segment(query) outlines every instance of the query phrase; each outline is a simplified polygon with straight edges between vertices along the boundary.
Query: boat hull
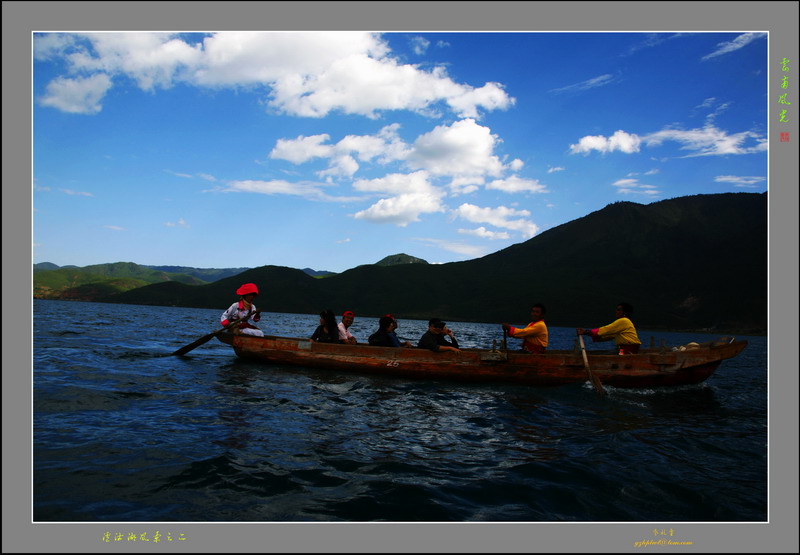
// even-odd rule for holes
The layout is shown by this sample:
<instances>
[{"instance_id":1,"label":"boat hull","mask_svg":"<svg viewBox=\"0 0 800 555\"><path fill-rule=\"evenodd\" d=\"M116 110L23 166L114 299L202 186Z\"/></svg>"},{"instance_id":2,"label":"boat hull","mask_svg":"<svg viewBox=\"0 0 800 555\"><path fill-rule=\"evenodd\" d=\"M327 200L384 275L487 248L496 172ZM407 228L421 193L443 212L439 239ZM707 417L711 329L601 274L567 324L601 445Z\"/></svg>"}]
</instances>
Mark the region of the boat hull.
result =
<instances>
[{"instance_id":1,"label":"boat hull","mask_svg":"<svg viewBox=\"0 0 800 555\"><path fill-rule=\"evenodd\" d=\"M434 352L426 349L378 347L360 344L352 345L313 342L307 339L271 336L259 337L227 334L217 336L220 341L231 346L240 358L271 364L417 379L516 384L546 387L586 382L588 377L580 351L550 351L540 355L517 351L499 351L476 349L462 349L458 352ZM643 388L688 385L702 382L712 375L722 361L738 355L746 346L747 341L714 342L691 350L644 349L635 355L595 354L588 350L588 360L593 373L606 385L622 388Z\"/></svg>"}]
</instances>

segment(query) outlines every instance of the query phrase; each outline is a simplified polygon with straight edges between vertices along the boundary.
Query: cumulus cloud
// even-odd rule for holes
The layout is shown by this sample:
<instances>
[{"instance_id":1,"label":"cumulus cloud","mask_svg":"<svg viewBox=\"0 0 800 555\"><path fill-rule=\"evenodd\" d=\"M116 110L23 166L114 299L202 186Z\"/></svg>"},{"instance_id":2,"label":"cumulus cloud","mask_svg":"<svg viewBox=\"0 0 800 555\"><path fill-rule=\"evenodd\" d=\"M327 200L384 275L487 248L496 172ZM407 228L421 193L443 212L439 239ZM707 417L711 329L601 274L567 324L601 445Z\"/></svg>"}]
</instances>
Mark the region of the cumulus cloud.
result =
<instances>
[{"instance_id":1,"label":"cumulus cloud","mask_svg":"<svg viewBox=\"0 0 800 555\"><path fill-rule=\"evenodd\" d=\"M503 171L503 165L498 156L493 154L494 148L499 141L489 128L480 125L472 118L457 121L450 125L439 125L429 132L419 136L415 141L411 150L407 157L406 162L411 169L423 169L434 175L461 176L500 176Z\"/></svg>"},{"instance_id":2,"label":"cumulus cloud","mask_svg":"<svg viewBox=\"0 0 800 555\"><path fill-rule=\"evenodd\" d=\"M357 212L352 216L356 219L362 219L376 223L389 223L404 227L410 223L419 221L419 214L444 211L439 196L434 194L419 193L403 194L394 197L381 199L367 209Z\"/></svg>"},{"instance_id":3,"label":"cumulus cloud","mask_svg":"<svg viewBox=\"0 0 800 555\"><path fill-rule=\"evenodd\" d=\"M368 208L353 214L353 218L366 220L375 223L389 223L403 227L412 222L419 221L420 215L425 213L442 212L444 207L441 201L443 193L429 182L427 172L421 171L410 174L390 174L382 178L367 180L358 180L353 183L353 189L363 192L391 195L387 198L382 198Z\"/></svg>"},{"instance_id":4,"label":"cumulus cloud","mask_svg":"<svg viewBox=\"0 0 800 555\"><path fill-rule=\"evenodd\" d=\"M754 33L745 33L738 36L732 40L719 43L718 42L716 50L702 57L701 60L704 61L731 52L738 50L758 39L767 37L768 36L766 32L756 32Z\"/></svg>"},{"instance_id":5,"label":"cumulus cloud","mask_svg":"<svg viewBox=\"0 0 800 555\"><path fill-rule=\"evenodd\" d=\"M334 111L371 117L388 110L409 110L424 114L432 112L438 106L447 107L460 117L478 117L479 112L508 108L515 102L498 83L490 82L478 87L453 81L442 66L426 71L417 66L399 63L379 34L363 32L241 32L235 31L191 36L166 33L122 33L38 34L33 38L36 60L62 58L71 75L89 75L81 81L59 77L51 85L43 105L77 113L95 113L100 110L100 100L111 85L108 75L128 77L144 90L170 87L180 83L203 88L246 88L264 94L267 106L280 112L305 117L322 117ZM75 89L80 82L85 87L100 74L106 74L105 87L95 83L89 98L80 103L81 111L76 110Z\"/></svg>"},{"instance_id":6,"label":"cumulus cloud","mask_svg":"<svg viewBox=\"0 0 800 555\"><path fill-rule=\"evenodd\" d=\"M648 147L659 146L666 142L675 142L681 144L680 149L690 151L685 157L737 154L747 154L765 151L769 148L766 137L753 131L730 134L709 123L702 128L688 129L668 128L642 137L619 130L610 138L602 136L588 136L581 138L577 144L570 145L570 154L582 153L587 154L594 150L604 153L618 150L625 153L639 152L642 144Z\"/></svg>"},{"instance_id":7,"label":"cumulus cloud","mask_svg":"<svg viewBox=\"0 0 800 555\"><path fill-rule=\"evenodd\" d=\"M526 179L513 175L504 179L493 180L486 185L486 189L493 189L502 191L508 193L518 193L522 192L533 193L544 193L548 192L545 185L534 179Z\"/></svg>"},{"instance_id":8,"label":"cumulus cloud","mask_svg":"<svg viewBox=\"0 0 800 555\"><path fill-rule=\"evenodd\" d=\"M441 125L417 137L413 144L406 143L399 137L397 124L385 126L376 135L348 135L336 143L331 143L329 134L298 137L294 139L279 139L268 157L274 159L282 159L299 165L316 158L328 158L329 166L320 176L351 177L359 168L358 162L376 162L380 164L399 162L412 171L423 171L435 177L451 177L451 190L458 195L471 192L484 183L486 176L499 177L507 168L521 168L523 164L517 159L505 167L494 152L499 140L489 128L478 124L473 118L467 118L448 125ZM519 182L513 181L505 187L519 186ZM498 183L499 189L504 183Z\"/></svg>"},{"instance_id":9,"label":"cumulus cloud","mask_svg":"<svg viewBox=\"0 0 800 555\"><path fill-rule=\"evenodd\" d=\"M104 73L98 73L84 78L79 77L69 78L59 77L48 83L45 95L38 100L41 105L55 108L67 113L84 114L98 114L102 109L100 102L112 84L110 77Z\"/></svg>"},{"instance_id":10,"label":"cumulus cloud","mask_svg":"<svg viewBox=\"0 0 800 555\"><path fill-rule=\"evenodd\" d=\"M511 238L510 234L506 232L499 232L487 230L483 225L474 229L465 229L461 228L456 231L461 234L473 235L482 238L493 240L507 240Z\"/></svg>"},{"instance_id":11,"label":"cumulus cloud","mask_svg":"<svg viewBox=\"0 0 800 555\"><path fill-rule=\"evenodd\" d=\"M603 153L612 152L618 150L625 153L631 153L639 151L641 140L636 134L629 134L621 130L617 130L611 137L606 137L601 135L595 136L586 136L580 139L577 144L570 145L570 151L572 154L579 153L587 154L593 150L596 150Z\"/></svg>"},{"instance_id":12,"label":"cumulus cloud","mask_svg":"<svg viewBox=\"0 0 800 555\"><path fill-rule=\"evenodd\" d=\"M496 227L520 232L523 237L528 238L533 237L538 231L538 226L526 218L530 216L530 212L526 210L518 210L502 206L496 208L480 207L465 202L452 212L455 216L474 223L486 223Z\"/></svg>"}]
</instances>

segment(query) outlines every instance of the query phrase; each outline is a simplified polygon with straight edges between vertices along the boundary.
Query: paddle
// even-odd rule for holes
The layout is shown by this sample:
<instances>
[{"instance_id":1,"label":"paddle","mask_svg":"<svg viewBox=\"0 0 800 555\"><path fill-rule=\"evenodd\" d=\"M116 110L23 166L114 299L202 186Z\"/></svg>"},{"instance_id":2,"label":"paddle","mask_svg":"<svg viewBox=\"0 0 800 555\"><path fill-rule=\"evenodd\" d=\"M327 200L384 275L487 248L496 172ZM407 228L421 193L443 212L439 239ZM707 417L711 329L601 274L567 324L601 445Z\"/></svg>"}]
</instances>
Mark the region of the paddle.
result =
<instances>
[{"instance_id":1,"label":"paddle","mask_svg":"<svg viewBox=\"0 0 800 555\"><path fill-rule=\"evenodd\" d=\"M586 351L584 343L583 336L579 334L578 336L583 359L586 370L589 377L598 393L605 395L607 394L602 384L598 378L592 372L588 361L588 357Z\"/></svg>"},{"instance_id":2,"label":"paddle","mask_svg":"<svg viewBox=\"0 0 800 555\"><path fill-rule=\"evenodd\" d=\"M228 325L214 332L210 333L187 345L173 352L171 355L180 356L185 354L199 346L204 344L221 333L232 327L238 323L246 320L252 315L248 313L245 317L231 321Z\"/></svg>"}]
</instances>

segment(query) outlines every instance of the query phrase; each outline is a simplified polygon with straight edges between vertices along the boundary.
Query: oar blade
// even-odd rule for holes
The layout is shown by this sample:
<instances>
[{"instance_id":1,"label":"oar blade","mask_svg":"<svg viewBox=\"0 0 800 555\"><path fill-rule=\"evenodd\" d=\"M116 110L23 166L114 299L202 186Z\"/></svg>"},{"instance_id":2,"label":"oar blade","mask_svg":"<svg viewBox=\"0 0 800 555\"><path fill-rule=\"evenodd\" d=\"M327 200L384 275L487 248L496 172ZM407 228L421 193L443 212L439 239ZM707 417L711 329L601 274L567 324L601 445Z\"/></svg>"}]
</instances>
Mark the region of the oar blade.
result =
<instances>
[{"instance_id":1,"label":"oar blade","mask_svg":"<svg viewBox=\"0 0 800 555\"><path fill-rule=\"evenodd\" d=\"M588 358L585 347L584 341L582 335L578 335L580 345L585 368L590 379L595 389L599 394L603 395L607 395L606 391L598 377L593 373L589 364Z\"/></svg>"},{"instance_id":2,"label":"oar blade","mask_svg":"<svg viewBox=\"0 0 800 555\"><path fill-rule=\"evenodd\" d=\"M172 355L177 356L181 356L198 347L206 343L216 336L220 331L216 331L206 335L191 343L175 351Z\"/></svg>"}]
</instances>

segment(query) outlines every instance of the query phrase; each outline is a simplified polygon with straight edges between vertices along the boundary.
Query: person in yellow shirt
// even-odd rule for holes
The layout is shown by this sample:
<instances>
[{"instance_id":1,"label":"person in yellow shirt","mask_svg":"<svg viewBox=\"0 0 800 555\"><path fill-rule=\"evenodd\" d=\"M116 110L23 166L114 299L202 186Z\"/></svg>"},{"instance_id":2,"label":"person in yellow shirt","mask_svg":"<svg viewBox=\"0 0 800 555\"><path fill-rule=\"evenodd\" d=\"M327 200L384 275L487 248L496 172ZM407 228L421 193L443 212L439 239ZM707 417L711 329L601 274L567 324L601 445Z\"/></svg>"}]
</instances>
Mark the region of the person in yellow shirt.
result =
<instances>
[{"instance_id":1,"label":"person in yellow shirt","mask_svg":"<svg viewBox=\"0 0 800 555\"><path fill-rule=\"evenodd\" d=\"M546 312L544 305L537 303L531 309L531 322L524 328L518 328L506 323L502 323L502 328L510 337L523 339L523 344L522 349L531 353L544 353L548 344L548 332L547 327L544 321L544 316Z\"/></svg>"},{"instance_id":2,"label":"person in yellow shirt","mask_svg":"<svg viewBox=\"0 0 800 555\"><path fill-rule=\"evenodd\" d=\"M608 325L593 329L576 328L577 335L590 335L593 341L607 341L613 339L619 350L620 355L638 353L641 343L639 339L634 326L630 318L634 309L630 304L622 302L618 304L615 310L616 316L616 320Z\"/></svg>"}]
</instances>

